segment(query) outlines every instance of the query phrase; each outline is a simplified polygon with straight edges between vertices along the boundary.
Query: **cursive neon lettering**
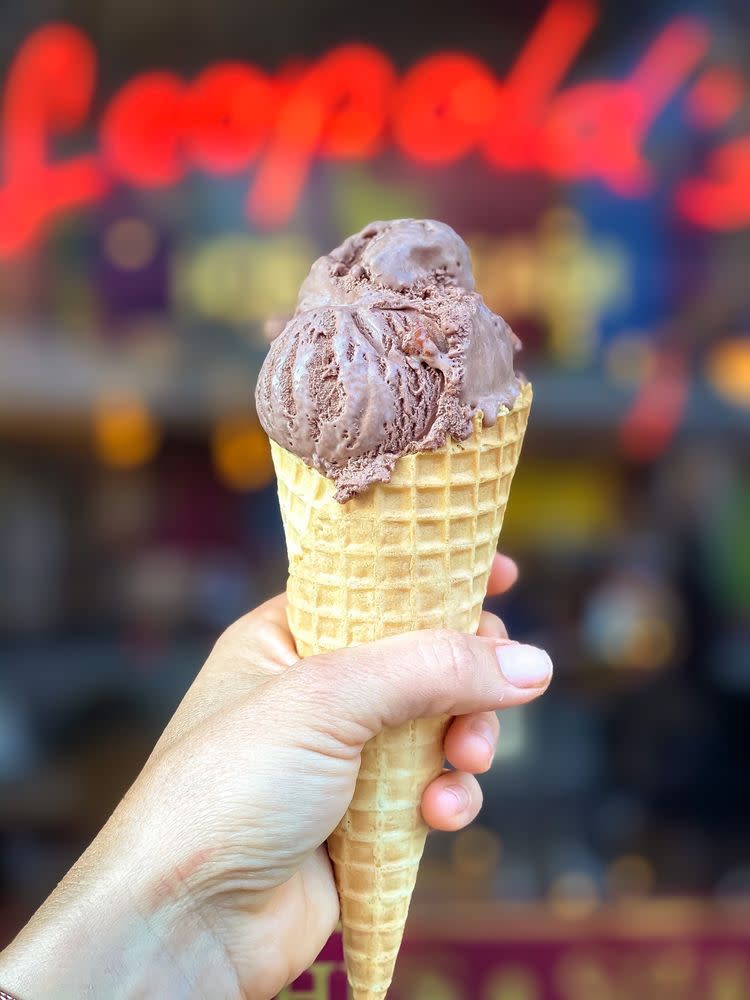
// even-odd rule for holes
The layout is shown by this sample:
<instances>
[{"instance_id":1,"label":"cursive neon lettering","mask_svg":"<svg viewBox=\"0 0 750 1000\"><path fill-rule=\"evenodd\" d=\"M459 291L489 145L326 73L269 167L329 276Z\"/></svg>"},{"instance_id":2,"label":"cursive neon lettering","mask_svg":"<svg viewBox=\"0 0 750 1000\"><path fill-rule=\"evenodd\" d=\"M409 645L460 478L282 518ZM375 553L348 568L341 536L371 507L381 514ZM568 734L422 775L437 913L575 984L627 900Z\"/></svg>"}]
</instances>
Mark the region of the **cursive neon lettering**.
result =
<instances>
[{"instance_id":1,"label":"cursive neon lettering","mask_svg":"<svg viewBox=\"0 0 750 1000\"><path fill-rule=\"evenodd\" d=\"M149 188L173 185L194 168L214 174L236 173L256 164L246 206L250 222L265 227L281 226L292 217L316 159L359 160L375 156L390 143L412 162L439 167L477 152L495 169L538 170L564 180L596 179L621 196L636 197L646 192L653 178L643 150L654 121L700 68L702 74L686 95L686 111L701 128L724 123L735 113L746 90L743 80L719 67L702 68L710 43L707 25L693 17L676 17L663 28L623 80L592 80L565 87L563 81L595 26L598 8L588 0L551 0L505 78L497 78L481 60L461 52L441 52L425 57L399 76L389 58L371 46L353 44L337 47L310 64L290 63L273 76L242 62L220 62L207 67L191 82L166 69L142 73L125 83L105 104L97 132L98 150L64 158L53 155L56 138L83 130L91 110L97 71L95 52L78 29L61 23L44 26L27 38L16 53L5 82L2 115L3 174L0 189L0 256L15 253L38 238L46 223L61 212L97 201L113 180ZM682 181L676 192L676 208L696 225L722 229L750 225L750 137L740 136L725 142L708 159L706 174Z\"/></svg>"},{"instance_id":2,"label":"cursive neon lettering","mask_svg":"<svg viewBox=\"0 0 750 1000\"><path fill-rule=\"evenodd\" d=\"M92 46L80 32L70 26L53 24L40 29L24 44L14 60L7 78L3 101L2 130L4 177L0 192L0 255L6 256L18 251L37 237L45 220L63 210L92 202L104 193L106 182L95 155L79 155L56 163L47 159L50 134L72 132L82 125L89 111L95 81L96 59Z\"/></svg>"}]
</instances>

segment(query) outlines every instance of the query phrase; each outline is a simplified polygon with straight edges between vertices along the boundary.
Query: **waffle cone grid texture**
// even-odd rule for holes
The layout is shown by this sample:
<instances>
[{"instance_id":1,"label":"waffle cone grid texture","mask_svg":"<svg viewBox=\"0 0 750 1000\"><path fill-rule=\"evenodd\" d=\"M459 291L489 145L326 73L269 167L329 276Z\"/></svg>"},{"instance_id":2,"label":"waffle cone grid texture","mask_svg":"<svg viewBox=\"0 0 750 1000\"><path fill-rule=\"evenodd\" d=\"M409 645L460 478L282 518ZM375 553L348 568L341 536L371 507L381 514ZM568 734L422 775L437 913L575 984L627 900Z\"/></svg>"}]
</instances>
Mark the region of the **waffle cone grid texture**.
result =
<instances>
[{"instance_id":1,"label":"waffle cone grid texture","mask_svg":"<svg viewBox=\"0 0 750 1000\"><path fill-rule=\"evenodd\" d=\"M288 617L300 657L330 651L417 629L443 627L474 634L478 626L489 573L525 431L531 399L531 387L526 384L512 411L500 415L494 427L483 428L478 414L470 438L459 443L450 439L442 449L401 457L388 484L376 484L343 505L333 499L333 483L272 442L272 448L289 558ZM353 1000L382 1000L390 984L427 831L419 810L423 790L443 769L443 739L448 719L426 719L386 730L365 746L353 801L328 843L340 897L345 957Z\"/></svg>"}]
</instances>

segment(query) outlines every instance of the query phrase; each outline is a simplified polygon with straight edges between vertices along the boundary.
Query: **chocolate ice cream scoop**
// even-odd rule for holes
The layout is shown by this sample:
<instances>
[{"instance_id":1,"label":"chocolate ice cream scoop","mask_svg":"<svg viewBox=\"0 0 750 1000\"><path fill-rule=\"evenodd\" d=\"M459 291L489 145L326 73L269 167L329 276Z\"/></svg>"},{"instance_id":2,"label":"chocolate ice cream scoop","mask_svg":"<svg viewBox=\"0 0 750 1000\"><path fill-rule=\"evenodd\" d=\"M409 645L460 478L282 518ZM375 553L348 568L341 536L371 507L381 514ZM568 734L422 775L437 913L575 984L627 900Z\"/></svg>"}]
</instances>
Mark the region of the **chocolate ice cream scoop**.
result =
<instances>
[{"instance_id":1,"label":"chocolate ice cream scoop","mask_svg":"<svg viewBox=\"0 0 750 1000\"><path fill-rule=\"evenodd\" d=\"M473 415L481 409L485 424L494 424L499 408L512 406L522 385L513 368L513 355L521 344L502 318L492 313L475 290L468 248L448 225L432 220L397 220L373 223L315 262L301 287L295 314L272 344L261 371L256 391L257 412L269 437L335 482L337 499L343 503L377 481L388 481L400 455L442 447L448 434L461 441L471 435Z\"/></svg>"}]
</instances>

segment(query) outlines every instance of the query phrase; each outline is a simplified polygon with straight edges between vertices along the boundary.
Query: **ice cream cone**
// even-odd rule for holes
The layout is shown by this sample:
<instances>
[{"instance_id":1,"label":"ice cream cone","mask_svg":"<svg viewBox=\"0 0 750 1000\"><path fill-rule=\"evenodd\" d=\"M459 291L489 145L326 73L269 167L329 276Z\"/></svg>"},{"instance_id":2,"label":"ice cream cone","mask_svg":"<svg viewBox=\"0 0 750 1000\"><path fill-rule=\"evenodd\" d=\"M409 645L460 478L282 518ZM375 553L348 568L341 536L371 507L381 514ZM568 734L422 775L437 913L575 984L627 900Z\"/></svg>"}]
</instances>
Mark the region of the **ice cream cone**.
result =
<instances>
[{"instance_id":1,"label":"ice cream cone","mask_svg":"<svg viewBox=\"0 0 750 1000\"><path fill-rule=\"evenodd\" d=\"M390 483L378 483L343 504L334 500L334 484L272 441L272 448L289 557L289 622L301 656L352 646L397 633L442 626L469 633L477 631L490 570L527 421L532 392L525 384L512 410L501 412L494 426L482 428L481 412L475 416L472 436L462 442L449 439L441 449L399 457ZM328 844L340 897L346 966L354 1000L379 1000L387 996L427 833L419 808L425 786L442 771L445 718L416 721L385 731L365 746L353 802Z\"/></svg>"}]
</instances>

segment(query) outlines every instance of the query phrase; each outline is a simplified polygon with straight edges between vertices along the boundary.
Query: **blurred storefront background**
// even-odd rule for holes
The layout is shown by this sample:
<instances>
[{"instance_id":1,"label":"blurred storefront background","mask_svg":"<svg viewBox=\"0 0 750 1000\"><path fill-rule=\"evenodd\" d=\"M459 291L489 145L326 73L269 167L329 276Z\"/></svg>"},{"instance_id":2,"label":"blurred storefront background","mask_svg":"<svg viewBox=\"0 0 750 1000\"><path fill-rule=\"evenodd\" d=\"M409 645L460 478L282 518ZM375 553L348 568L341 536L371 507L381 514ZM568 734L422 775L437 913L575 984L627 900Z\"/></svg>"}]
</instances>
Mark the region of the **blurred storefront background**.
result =
<instances>
[{"instance_id":1,"label":"blurred storefront background","mask_svg":"<svg viewBox=\"0 0 750 1000\"><path fill-rule=\"evenodd\" d=\"M221 628L284 584L285 556L269 451L252 409L252 388L268 342L293 307L297 286L314 258L375 217L431 216L452 224L471 244L479 289L524 339L521 366L535 383L535 408L501 543L522 565L519 585L496 605L513 635L550 648L558 670L553 688L540 704L504 715L501 751L485 783L481 821L460 836L431 836L417 894L398 1000L503 1000L743 997L750 996L750 734L750 138L750 11L741 3L470 3L352 4L279 0L273 4L67 0L5 0L0 24L0 944L12 935L87 843L136 772ZM343 997L335 941L318 970L288 996Z\"/></svg>"}]
</instances>

